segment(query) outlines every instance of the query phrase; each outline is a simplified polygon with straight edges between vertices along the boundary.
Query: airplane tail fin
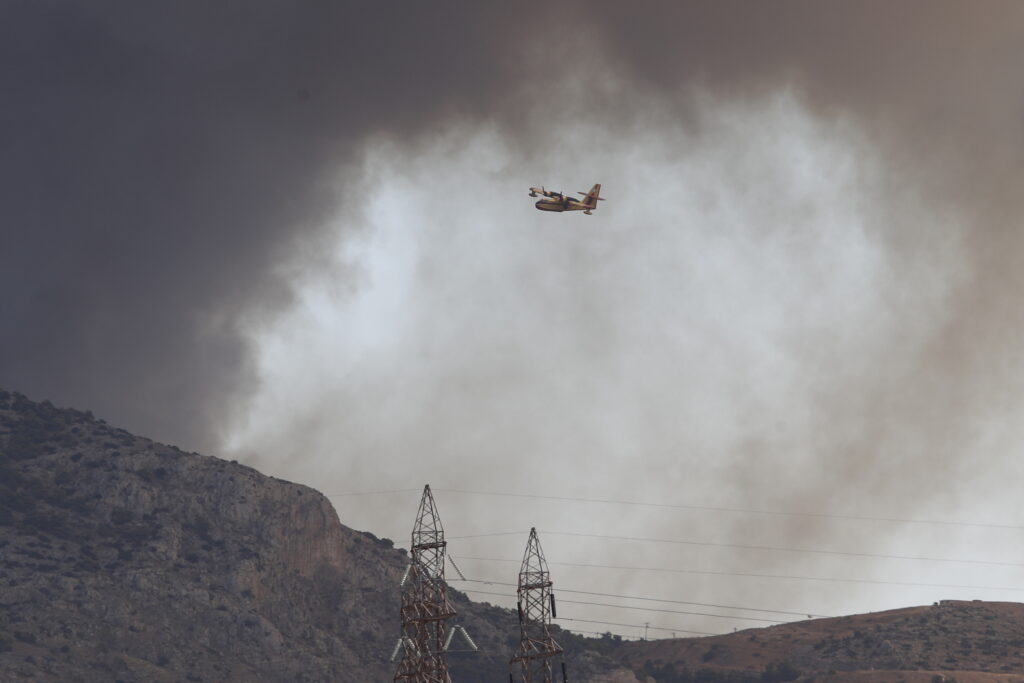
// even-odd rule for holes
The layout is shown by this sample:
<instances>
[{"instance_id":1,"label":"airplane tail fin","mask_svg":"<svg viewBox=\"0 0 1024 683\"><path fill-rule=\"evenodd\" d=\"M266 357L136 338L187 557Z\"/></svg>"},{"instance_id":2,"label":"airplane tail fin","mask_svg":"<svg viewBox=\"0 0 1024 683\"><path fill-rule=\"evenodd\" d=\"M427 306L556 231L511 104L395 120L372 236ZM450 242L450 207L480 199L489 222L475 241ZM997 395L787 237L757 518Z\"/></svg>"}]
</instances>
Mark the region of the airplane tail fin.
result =
<instances>
[{"instance_id":1,"label":"airplane tail fin","mask_svg":"<svg viewBox=\"0 0 1024 683\"><path fill-rule=\"evenodd\" d=\"M585 194L583 201L584 206L586 206L588 210L591 209L596 208L597 201L605 199L599 196L601 188L601 184L595 184L591 190L587 193L579 192L579 194Z\"/></svg>"}]
</instances>

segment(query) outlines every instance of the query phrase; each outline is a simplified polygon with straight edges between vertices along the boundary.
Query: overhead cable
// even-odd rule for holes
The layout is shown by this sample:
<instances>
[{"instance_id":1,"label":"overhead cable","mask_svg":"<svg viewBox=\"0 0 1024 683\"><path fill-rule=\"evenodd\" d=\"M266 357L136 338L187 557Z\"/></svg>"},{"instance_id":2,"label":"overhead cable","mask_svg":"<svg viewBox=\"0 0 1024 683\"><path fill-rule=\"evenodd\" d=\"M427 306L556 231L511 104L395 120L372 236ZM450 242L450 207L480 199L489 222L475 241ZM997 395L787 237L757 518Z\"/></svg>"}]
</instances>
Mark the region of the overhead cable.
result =
<instances>
[{"instance_id":1,"label":"overhead cable","mask_svg":"<svg viewBox=\"0 0 1024 683\"><path fill-rule=\"evenodd\" d=\"M631 628L647 628L653 630L658 630L676 633L688 633L697 635L708 636L722 635L724 634L696 631L683 629L663 627L647 626L643 624L627 624L574 618L558 617L557 621L568 621L616 626Z\"/></svg>"},{"instance_id":2,"label":"overhead cable","mask_svg":"<svg viewBox=\"0 0 1024 683\"><path fill-rule=\"evenodd\" d=\"M641 537L595 534L575 532L565 532L545 530L545 535L550 535L614 540L695 546L729 548L748 550L831 555L838 556L935 562L1017 567L1024 567L1024 563L950 558L941 558L922 556L894 555L823 549L799 548L722 543L700 541ZM495 536L520 535L525 532L495 532L491 533L449 537L453 540Z\"/></svg>"},{"instance_id":3,"label":"overhead cable","mask_svg":"<svg viewBox=\"0 0 1024 683\"><path fill-rule=\"evenodd\" d=\"M660 508L765 515L876 522L984 528L1015 530L1024 530L1024 524L989 523L951 520L922 519L798 511L788 511L673 503L657 503L638 501L546 495L458 489L436 488L435 491L455 494L521 498L556 501ZM361 491L326 494L326 497L342 497L416 492L420 489L391 489L393 490Z\"/></svg>"},{"instance_id":4,"label":"overhead cable","mask_svg":"<svg viewBox=\"0 0 1024 683\"><path fill-rule=\"evenodd\" d=\"M634 596L601 592L559 588L558 592L633 600L675 604L681 604L715 608L780 614L821 618L830 618L830 615L815 614L804 611L794 611L715 604L645 596ZM504 582L478 579L463 579L464 582L473 583L480 583L488 585L515 586L516 584Z\"/></svg>"},{"instance_id":5,"label":"overhead cable","mask_svg":"<svg viewBox=\"0 0 1024 683\"><path fill-rule=\"evenodd\" d=\"M784 620L772 619L734 615L727 615L678 610L645 607L573 600L563 599L558 600L560 604L574 604L607 607L619 609L628 609L651 612L678 614L693 616L701 616L714 618L743 620L765 622L776 624L788 623ZM468 589L464 591L468 593L499 596L514 599L514 595Z\"/></svg>"},{"instance_id":6,"label":"overhead cable","mask_svg":"<svg viewBox=\"0 0 1024 683\"><path fill-rule=\"evenodd\" d=\"M553 562L549 564L575 567L605 569L629 571L643 571L686 574L728 576L755 578L780 579L827 582L861 583L879 585L894 585L919 587L1024 592L1024 587L979 586L975 585L927 583L863 579L853 579L830 577L816 577L789 575L763 574L706 570L621 566L563 562ZM486 558L461 556L463 560L491 561L496 562L519 562L502 558Z\"/></svg>"}]
</instances>

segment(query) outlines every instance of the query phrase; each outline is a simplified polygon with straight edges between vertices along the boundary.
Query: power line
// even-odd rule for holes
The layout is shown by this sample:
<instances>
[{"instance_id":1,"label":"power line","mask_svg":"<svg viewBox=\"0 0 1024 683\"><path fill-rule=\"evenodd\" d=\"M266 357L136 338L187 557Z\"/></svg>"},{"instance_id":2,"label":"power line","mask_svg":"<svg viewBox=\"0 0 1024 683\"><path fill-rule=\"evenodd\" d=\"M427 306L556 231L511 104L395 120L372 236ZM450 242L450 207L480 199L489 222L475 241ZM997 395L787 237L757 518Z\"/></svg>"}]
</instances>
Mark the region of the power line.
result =
<instances>
[{"instance_id":1,"label":"power line","mask_svg":"<svg viewBox=\"0 0 1024 683\"><path fill-rule=\"evenodd\" d=\"M630 600L647 601L662 603L691 605L714 608L780 614L804 617L831 618L830 615L815 614L804 611L791 611L772 609L744 607L660 598L656 598L645 596L634 596L610 593L559 588L557 592L624 599ZM479 583L490 585L515 586L516 584L497 581L491 581L476 579L463 579L464 582Z\"/></svg>"},{"instance_id":2,"label":"power line","mask_svg":"<svg viewBox=\"0 0 1024 683\"><path fill-rule=\"evenodd\" d=\"M725 619L734 619L772 623L776 624L787 623L783 620L772 619L731 615L725 615L679 610L675 610L656 608L652 608L585 601L567 600L563 598L562 603L573 604L608 607L620 609L627 609L663 613L680 614L694 616L700 616Z\"/></svg>"},{"instance_id":3,"label":"power line","mask_svg":"<svg viewBox=\"0 0 1024 683\"><path fill-rule=\"evenodd\" d=\"M575 634L587 634L601 636L609 635L610 631L602 632L598 632L579 629L562 627L566 631ZM616 635L623 639L640 640L637 636L621 634L611 634Z\"/></svg>"},{"instance_id":4,"label":"power line","mask_svg":"<svg viewBox=\"0 0 1024 683\"><path fill-rule=\"evenodd\" d=\"M628 609L652 612L678 614L693 616L700 616L725 619L733 619L764 622L776 624L787 623L783 620L731 615L724 615L690 611L655 608L584 601L560 599L559 604L574 604L607 607L619 609ZM469 589L464 592L469 593L498 596L510 598L515 597L508 594Z\"/></svg>"},{"instance_id":5,"label":"power line","mask_svg":"<svg viewBox=\"0 0 1024 683\"><path fill-rule=\"evenodd\" d=\"M1016 530L1024 530L1024 525L978 523L959 521L893 518L808 512L796 512L591 498L480 491L461 489L434 489L444 493L590 504L613 505L810 518ZM727 543L634 536L548 531L551 535L643 543L650 543L760 551L799 553L847 557L1010 567L1024 567L1024 563L922 556L872 553L822 549ZM550 562L561 566L635 572L651 572L766 579L974 590L1023 592L1024 588L811 576L654 567L642 567L566 562ZM749 617L581 600L561 600L566 603L615 609L625 609L713 618L785 623L776 619ZM710 604L565 589L558 592L675 604L693 605L723 609L806 616L823 616L804 613ZM332 494L327 497L406 494L419 489L392 489L385 490ZM559 621L601 624L630 628L645 628L641 625L562 617ZM526 532L511 531L454 536L450 540L519 535ZM650 629L704 635L719 635L705 632L646 626ZM509 559L461 556L465 559L487 562L518 562ZM510 597L504 594L473 590L466 591L472 593ZM516 585L480 580L468 580L489 585Z\"/></svg>"},{"instance_id":6,"label":"power line","mask_svg":"<svg viewBox=\"0 0 1024 683\"><path fill-rule=\"evenodd\" d=\"M348 497L353 496L376 495L403 493L416 493L420 492L420 489L393 489L389 490L363 491L344 492L331 494L324 494L327 498L336 497Z\"/></svg>"},{"instance_id":7,"label":"power line","mask_svg":"<svg viewBox=\"0 0 1024 683\"><path fill-rule=\"evenodd\" d=\"M473 589L463 589L463 592L476 594L489 595L514 599L517 595L506 593L500 593L484 591Z\"/></svg>"},{"instance_id":8,"label":"power line","mask_svg":"<svg viewBox=\"0 0 1024 683\"><path fill-rule=\"evenodd\" d=\"M829 555L837 556L936 562L1015 567L1024 567L1024 563L920 556L894 555L835 550L737 544L684 540L582 533L578 532L565 532L544 530L546 535L558 535L563 536L639 542L752 550ZM454 539L463 539L521 534L526 532L495 532L489 533L450 537Z\"/></svg>"},{"instance_id":9,"label":"power line","mask_svg":"<svg viewBox=\"0 0 1024 683\"><path fill-rule=\"evenodd\" d=\"M840 578L748 573L704 570L639 567L618 566L608 565L560 562L552 562L549 564L586 568L592 568L631 571L643 571L688 574L726 576L830 582L861 583L879 585L890 585L922 587L1024 592L1024 588L951 584L944 584ZM500 558L485 558L461 556L461 559L500 562L515 562L517 561Z\"/></svg>"},{"instance_id":10,"label":"power line","mask_svg":"<svg viewBox=\"0 0 1024 683\"><path fill-rule=\"evenodd\" d=\"M465 489L449 489L439 488L434 491L457 494L521 498L558 501L660 508L765 515L876 522L984 528L1015 530L1024 530L1024 525L1016 524L986 523L951 520L938 520L827 513L771 510L685 504L657 503L638 501L515 493L478 491ZM390 490L325 494L327 498L365 495L376 495L415 492L419 489L394 489Z\"/></svg>"},{"instance_id":11,"label":"power line","mask_svg":"<svg viewBox=\"0 0 1024 683\"><path fill-rule=\"evenodd\" d=\"M450 539L455 540L471 539L476 538L506 536L517 536L522 535L526 532L518 531L509 531L507 532L494 532L454 536L449 536Z\"/></svg>"},{"instance_id":12,"label":"power line","mask_svg":"<svg viewBox=\"0 0 1024 683\"><path fill-rule=\"evenodd\" d=\"M881 517L825 513L781 511L681 504L653 503L647 502L545 495L476 491L461 489L437 489L448 493L525 498L560 501L623 505L672 509L681 509L780 516L790 516L880 522L993 528L1016 530L1024 530L1024 525L997 524L955 521Z\"/></svg>"},{"instance_id":13,"label":"power line","mask_svg":"<svg viewBox=\"0 0 1024 683\"><path fill-rule=\"evenodd\" d=\"M644 628L645 625L628 624L573 618L559 617L557 621L568 621L616 626L630 628ZM652 630L659 630L677 633L689 633L697 635L709 636L724 635L722 634L664 627L646 626Z\"/></svg>"}]
</instances>

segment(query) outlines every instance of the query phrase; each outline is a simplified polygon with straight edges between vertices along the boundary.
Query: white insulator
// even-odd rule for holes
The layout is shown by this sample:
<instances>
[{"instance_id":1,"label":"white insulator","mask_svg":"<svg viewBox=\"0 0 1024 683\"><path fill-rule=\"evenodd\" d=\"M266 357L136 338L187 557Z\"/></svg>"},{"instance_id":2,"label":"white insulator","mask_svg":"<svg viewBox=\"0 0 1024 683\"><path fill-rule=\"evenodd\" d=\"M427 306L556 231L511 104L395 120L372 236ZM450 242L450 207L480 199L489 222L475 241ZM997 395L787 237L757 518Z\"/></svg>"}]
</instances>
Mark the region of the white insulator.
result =
<instances>
[{"instance_id":1,"label":"white insulator","mask_svg":"<svg viewBox=\"0 0 1024 683\"><path fill-rule=\"evenodd\" d=\"M449 555L448 554L447 558L450 562L453 568L461 580L465 581L466 577L456 563L453 556Z\"/></svg>"},{"instance_id":2,"label":"white insulator","mask_svg":"<svg viewBox=\"0 0 1024 683\"><path fill-rule=\"evenodd\" d=\"M472 650L476 651L478 648L474 641L473 641L464 627L458 626L457 628L459 629Z\"/></svg>"}]
</instances>

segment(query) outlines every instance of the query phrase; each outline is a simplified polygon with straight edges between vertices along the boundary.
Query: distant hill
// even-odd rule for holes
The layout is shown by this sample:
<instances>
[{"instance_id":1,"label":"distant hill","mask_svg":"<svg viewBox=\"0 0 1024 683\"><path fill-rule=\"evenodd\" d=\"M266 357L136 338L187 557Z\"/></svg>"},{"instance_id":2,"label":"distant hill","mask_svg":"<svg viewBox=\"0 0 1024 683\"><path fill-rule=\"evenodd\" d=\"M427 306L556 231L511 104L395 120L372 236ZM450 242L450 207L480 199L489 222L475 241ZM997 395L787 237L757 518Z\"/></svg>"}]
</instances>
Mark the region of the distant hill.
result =
<instances>
[{"instance_id":1,"label":"distant hill","mask_svg":"<svg viewBox=\"0 0 1024 683\"><path fill-rule=\"evenodd\" d=\"M944 601L933 606L908 608L853 616L802 621L710 637L617 643L603 650L606 655L659 683L771 681L846 681L868 683L896 682L917 683L980 683L985 682L1024 683L1024 604L974 601Z\"/></svg>"},{"instance_id":2,"label":"distant hill","mask_svg":"<svg viewBox=\"0 0 1024 683\"><path fill-rule=\"evenodd\" d=\"M109 682L391 682L395 666L388 659L399 632L399 582L408 557L389 540L343 527L326 497L307 487L271 478L245 466L159 444L110 426L86 412L60 408L0 389L0 681ZM590 639L559 631L573 683L718 683L739 681L982 682L1024 683L1024 604L945 601L939 605L833 619L810 620L706 638L627 642L611 637ZM454 683L508 681L508 657L519 637L513 612L473 601L452 590L459 620L470 632L482 651L450 656Z\"/></svg>"}]
</instances>

